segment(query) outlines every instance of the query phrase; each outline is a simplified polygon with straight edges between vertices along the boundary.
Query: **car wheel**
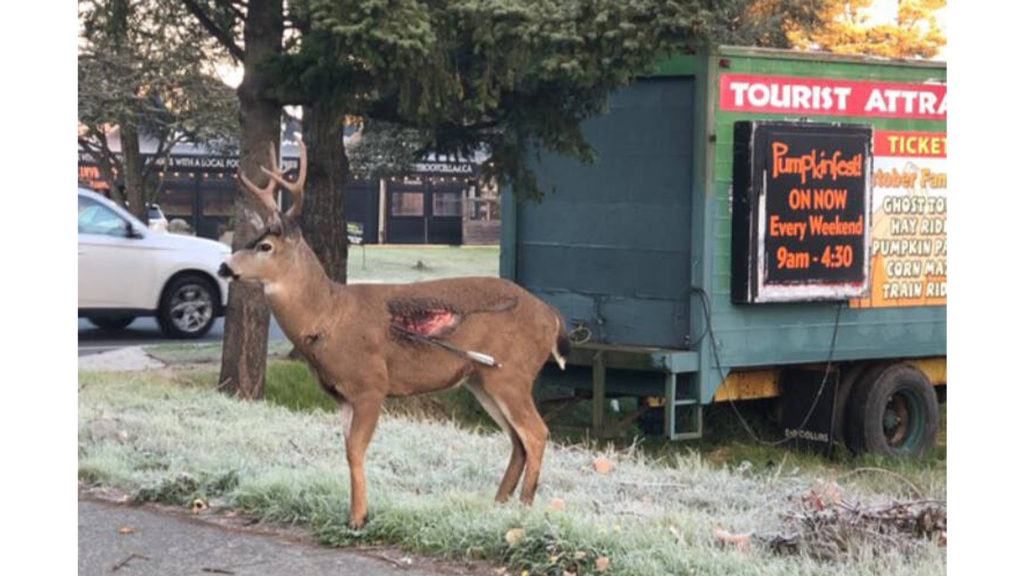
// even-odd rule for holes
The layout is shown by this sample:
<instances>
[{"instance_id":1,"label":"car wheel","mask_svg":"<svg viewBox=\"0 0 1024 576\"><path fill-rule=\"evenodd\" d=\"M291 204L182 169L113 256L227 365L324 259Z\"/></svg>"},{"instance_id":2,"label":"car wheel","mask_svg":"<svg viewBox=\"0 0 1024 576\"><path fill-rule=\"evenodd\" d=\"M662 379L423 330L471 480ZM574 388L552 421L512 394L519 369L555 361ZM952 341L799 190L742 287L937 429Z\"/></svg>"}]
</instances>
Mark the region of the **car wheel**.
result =
<instances>
[{"instance_id":1,"label":"car wheel","mask_svg":"<svg viewBox=\"0 0 1024 576\"><path fill-rule=\"evenodd\" d=\"M158 323L165 334L171 337L190 339L202 337L211 329L216 317L216 290L209 280L201 276L188 274L173 279L164 290L157 316Z\"/></svg>"},{"instance_id":2,"label":"car wheel","mask_svg":"<svg viewBox=\"0 0 1024 576\"><path fill-rule=\"evenodd\" d=\"M917 457L935 445L939 424L939 411L936 393L933 386L926 376L914 367L906 364L896 364L869 371L859 383L851 398L848 426L854 451L879 453L899 457Z\"/></svg>"},{"instance_id":3,"label":"car wheel","mask_svg":"<svg viewBox=\"0 0 1024 576\"><path fill-rule=\"evenodd\" d=\"M108 316L90 316L86 319L92 324L98 328L105 330L115 331L124 329L134 321L135 316L118 316L114 317Z\"/></svg>"}]
</instances>

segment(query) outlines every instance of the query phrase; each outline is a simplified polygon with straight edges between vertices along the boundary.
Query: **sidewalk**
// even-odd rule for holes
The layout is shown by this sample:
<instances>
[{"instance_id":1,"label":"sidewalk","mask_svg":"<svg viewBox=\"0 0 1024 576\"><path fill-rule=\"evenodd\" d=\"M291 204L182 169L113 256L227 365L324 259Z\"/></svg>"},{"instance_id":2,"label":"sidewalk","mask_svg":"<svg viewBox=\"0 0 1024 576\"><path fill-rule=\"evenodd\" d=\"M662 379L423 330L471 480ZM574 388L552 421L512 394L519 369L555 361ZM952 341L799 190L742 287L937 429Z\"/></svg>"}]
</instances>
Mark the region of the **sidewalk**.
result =
<instances>
[{"instance_id":1,"label":"sidewalk","mask_svg":"<svg viewBox=\"0 0 1024 576\"><path fill-rule=\"evenodd\" d=\"M441 576L489 574L490 570L481 566L471 569L408 556L391 549L366 551L320 547L302 538L257 533L251 529L222 527L181 513L167 512L153 508L122 505L80 496L78 507L78 576L120 575L175 576L181 575L294 576L334 575L339 576L379 575L384 576Z\"/></svg>"}]
</instances>

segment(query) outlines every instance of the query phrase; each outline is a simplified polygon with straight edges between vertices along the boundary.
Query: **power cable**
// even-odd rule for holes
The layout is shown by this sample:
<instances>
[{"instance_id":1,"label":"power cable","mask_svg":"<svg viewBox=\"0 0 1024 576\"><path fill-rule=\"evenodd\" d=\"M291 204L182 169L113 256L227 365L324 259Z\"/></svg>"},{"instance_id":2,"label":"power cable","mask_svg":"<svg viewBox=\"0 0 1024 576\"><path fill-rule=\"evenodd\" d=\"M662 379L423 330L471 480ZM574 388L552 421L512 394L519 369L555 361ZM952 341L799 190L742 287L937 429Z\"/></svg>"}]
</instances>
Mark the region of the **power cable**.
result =
<instances>
[{"instance_id":1,"label":"power cable","mask_svg":"<svg viewBox=\"0 0 1024 576\"><path fill-rule=\"evenodd\" d=\"M814 411L826 385L836 347L842 304L837 302L835 319L831 343L824 375L818 389L813 402L798 428L797 432L803 432L806 425ZM718 342L714 334L711 318L710 299L706 291L699 287L695 287L692 289L700 295L706 323L705 332L711 338L711 347L715 359L715 363L723 384L726 380L726 376L722 368L718 348ZM754 441L759 444L769 446L778 446L794 439L796 435L771 442L761 439L753 430L739 411L734 401L730 396L729 403L741 424Z\"/></svg>"}]
</instances>

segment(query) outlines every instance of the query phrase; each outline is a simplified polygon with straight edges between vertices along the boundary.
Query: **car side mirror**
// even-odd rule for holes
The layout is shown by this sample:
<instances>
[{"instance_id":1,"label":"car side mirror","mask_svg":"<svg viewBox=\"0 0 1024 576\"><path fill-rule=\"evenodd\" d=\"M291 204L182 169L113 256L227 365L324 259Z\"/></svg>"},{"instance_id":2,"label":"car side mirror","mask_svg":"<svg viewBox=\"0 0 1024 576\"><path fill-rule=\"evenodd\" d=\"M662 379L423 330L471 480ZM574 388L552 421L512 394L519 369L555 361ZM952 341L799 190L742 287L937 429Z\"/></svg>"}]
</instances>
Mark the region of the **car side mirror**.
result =
<instances>
[{"instance_id":1,"label":"car side mirror","mask_svg":"<svg viewBox=\"0 0 1024 576\"><path fill-rule=\"evenodd\" d=\"M141 231L137 230L131 222L127 222L126 238L139 239L144 238L144 235Z\"/></svg>"}]
</instances>

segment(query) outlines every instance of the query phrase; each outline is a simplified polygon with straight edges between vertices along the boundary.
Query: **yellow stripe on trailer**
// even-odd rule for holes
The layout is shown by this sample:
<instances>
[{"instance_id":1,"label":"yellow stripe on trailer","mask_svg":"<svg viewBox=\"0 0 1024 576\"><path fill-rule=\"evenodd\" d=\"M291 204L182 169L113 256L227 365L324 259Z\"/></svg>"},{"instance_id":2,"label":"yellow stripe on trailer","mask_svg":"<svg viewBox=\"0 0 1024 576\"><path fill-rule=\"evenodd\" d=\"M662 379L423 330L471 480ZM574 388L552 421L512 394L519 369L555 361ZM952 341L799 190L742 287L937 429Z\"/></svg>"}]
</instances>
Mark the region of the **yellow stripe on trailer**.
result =
<instances>
[{"instance_id":1,"label":"yellow stripe on trailer","mask_svg":"<svg viewBox=\"0 0 1024 576\"><path fill-rule=\"evenodd\" d=\"M934 386L946 385L947 370L946 367L946 357L935 357L931 358L909 359L905 362L917 368L931 381Z\"/></svg>"},{"instance_id":2,"label":"yellow stripe on trailer","mask_svg":"<svg viewBox=\"0 0 1024 576\"><path fill-rule=\"evenodd\" d=\"M723 383L717 390L714 397L715 402L756 399L778 397L781 392L780 384L781 378L781 370L775 369L765 369L767 370L732 371Z\"/></svg>"},{"instance_id":3,"label":"yellow stripe on trailer","mask_svg":"<svg viewBox=\"0 0 1024 576\"><path fill-rule=\"evenodd\" d=\"M781 393L781 369L760 369L762 370L732 371L716 392L713 399L714 402L749 400L778 397ZM946 385L946 357L930 357L932 358L892 359L887 362L896 363L903 362L913 366L920 370L934 386ZM813 366L823 369L825 365L815 364Z\"/></svg>"}]
</instances>

